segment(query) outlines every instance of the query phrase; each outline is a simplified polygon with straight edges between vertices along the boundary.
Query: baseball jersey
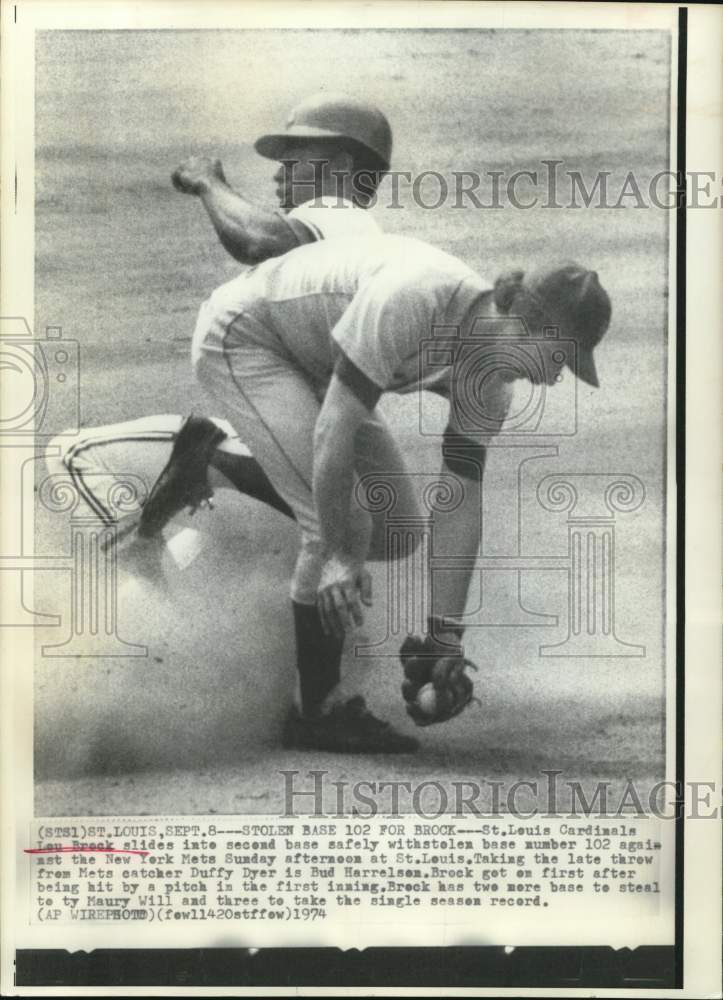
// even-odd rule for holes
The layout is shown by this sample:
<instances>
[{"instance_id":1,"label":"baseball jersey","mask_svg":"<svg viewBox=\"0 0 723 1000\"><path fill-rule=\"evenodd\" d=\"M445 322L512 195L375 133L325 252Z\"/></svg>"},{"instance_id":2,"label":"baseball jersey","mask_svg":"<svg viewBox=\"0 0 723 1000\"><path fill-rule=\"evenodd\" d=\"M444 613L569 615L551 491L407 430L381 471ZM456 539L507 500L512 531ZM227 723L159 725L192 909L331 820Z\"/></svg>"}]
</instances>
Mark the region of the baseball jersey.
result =
<instances>
[{"instance_id":1,"label":"baseball jersey","mask_svg":"<svg viewBox=\"0 0 723 1000\"><path fill-rule=\"evenodd\" d=\"M357 236L361 237L380 233L381 229L368 211L355 205L350 201L336 196L321 196L294 208L285 217L290 223L302 223L315 240L324 240L338 237Z\"/></svg>"},{"instance_id":2,"label":"baseball jersey","mask_svg":"<svg viewBox=\"0 0 723 1000\"><path fill-rule=\"evenodd\" d=\"M200 312L192 353L223 351L240 338L285 357L315 385L327 384L340 350L380 389L402 393L428 388L443 391L449 384L454 363L449 351L434 350L434 337L449 337L464 326L478 301L493 287L459 259L414 238L380 234L359 238L340 238L306 245L263 263L216 290ZM498 411L507 405L508 389L492 378L484 391L500 394Z\"/></svg>"}]
</instances>

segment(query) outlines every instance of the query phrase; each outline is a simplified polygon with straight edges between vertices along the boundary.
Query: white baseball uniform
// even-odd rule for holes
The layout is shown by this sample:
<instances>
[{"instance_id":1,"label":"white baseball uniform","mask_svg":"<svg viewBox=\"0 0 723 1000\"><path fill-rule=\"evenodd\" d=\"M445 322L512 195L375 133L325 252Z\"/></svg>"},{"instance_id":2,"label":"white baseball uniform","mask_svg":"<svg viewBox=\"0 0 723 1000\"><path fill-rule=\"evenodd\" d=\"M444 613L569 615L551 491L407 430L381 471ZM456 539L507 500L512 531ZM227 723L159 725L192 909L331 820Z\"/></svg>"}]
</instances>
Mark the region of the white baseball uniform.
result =
<instances>
[{"instance_id":1,"label":"white baseball uniform","mask_svg":"<svg viewBox=\"0 0 723 1000\"><path fill-rule=\"evenodd\" d=\"M177 434L184 420L183 416L170 414L155 414L133 420L81 430L74 439L62 435L51 441L46 451L46 463L49 473L71 478L80 496L79 513L93 514L108 525L118 518L118 511L112 511L109 499L126 478L138 484L138 503L133 503L128 493L126 513L130 515L139 512L139 503L148 495L168 460ZM310 236L315 240L330 239L344 235L364 236L380 232L378 225L366 211L343 199L324 196L297 207L285 216L304 242ZM226 421L214 420L229 436L218 446L221 451L249 457L250 451Z\"/></svg>"},{"instance_id":2,"label":"white baseball uniform","mask_svg":"<svg viewBox=\"0 0 723 1000\"><path fill-rule=\"evenodd\" d=\"M373 235L382 231L377 223L368 211L343 198L325 195L313 199L296 207L283 217L292 224L292 228L298 233L298 225L300 222L315 241L324 240L340 237Z\"/></svg>"},{"instance_id":3,"label":"white baseball uniform","mask_svg":"<svg viewBox=\"0 0 723 1000\"><path fill-rule=\"evenodd\" d=\"M197 378L216 409L237 428L279 493L292 509L301 528L302 545L291 589L293 601L314 604L321 567L321 536L312 494L313 438L316 421L337 358L342 351L381 391L407 392L428 388L444 392L452 376L452 364L433 360L433 354L419 349L440 329L460 328L472 308L492 287L461 261L418 240L378 233L368 236L336 239L307 245L256 266L216 290L201 308L191 349ZM362 426L357 436L357 450L365 468L380 472L404 472L404 459L377 411ZM509 404L508 387L500 382L489 391L499 393L498 413Z\"/></svg>"}]
</instances>

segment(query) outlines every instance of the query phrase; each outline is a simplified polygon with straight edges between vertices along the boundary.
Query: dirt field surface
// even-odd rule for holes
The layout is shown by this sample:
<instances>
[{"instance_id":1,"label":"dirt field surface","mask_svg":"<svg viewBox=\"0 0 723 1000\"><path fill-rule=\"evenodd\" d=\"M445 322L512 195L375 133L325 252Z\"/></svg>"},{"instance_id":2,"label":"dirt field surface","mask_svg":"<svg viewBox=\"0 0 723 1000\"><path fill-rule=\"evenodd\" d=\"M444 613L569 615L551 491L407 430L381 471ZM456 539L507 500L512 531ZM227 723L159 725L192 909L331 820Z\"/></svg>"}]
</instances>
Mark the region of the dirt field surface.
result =
<instances>
[{"instance_id":1,"label":"dirt field surface","mask_svg":"<svg viewBox=\"0 0 723 1000\"><path fill-rule=\"evenodd\" d=\"M667 212L625 200L619 209L490 208L456 207L453 192L438 210L420 208L403 183L394 209L387 179L373 213L385 230L424 238L459 256L492 279L504 268L571 258L597 270L614 303L612 329L597 353L601 389L577 388L577 433L557 440L558 453L535 458L513 475L504 448L491 453L485 487L485 546L490 554L509 554L518 495L521 550L527 555L564 555L568 547L565 515L544 510L536 498L536 485L548 473L634 473L644 486L644 503L616 519L615 632L621 640L645 647L640 657L541 657L538 647L563 641L568 627L568 574L555 569L521 574L519 604L555 618L543 625L471 628L466 652L480 667L476 684L481 703L453 722L424 731L416 757L351 757L283 752L278 745L279 726L290 701L295 674L287 585L296 547L293 526L254 502L223 495L215 512L178 520L172 530L199 529L200 553L185 570L165 557L166 583L160 589L120 568L120 635L148 647L148 657L62 660L38 657L36 668L36 808L38 815L281 812L285 770L326 769L330 780L541 781L544 768L587 786L606 779L618 791L629 777L643 790L663 775L664 701L664 505L667 326ZM36 330L55 325L81 345L81 424L87 427L155 413L187 413L197 399L187 354L198 304L239 269L221 248L199 204L173 191L168 174L191 151L221 156L230 182L271 205L273 165L253 153L253 138L282 124L293 103L318 89L354 91L383 106L394 128L396 170L436 170L452 182L453 171L543 170L542 160L558 160L591 183L596 170L608 171L613 203L629 170L644 192L651 176L668 167L668 39L655 33L427 31L423 32L56 33L39 36L36 79ZM399 663L389 656L354 657L354 647L372 644L385 631L385 569L374 566L375 606L346 655L349 691L361 690L376 713L411 731L401 703ZM383 402L413 471L433 474L439 466L438 441L419 433L419 399L388 398ZM492 614L498 590L518 586L515 574L487 574L484 595L472 589L470 610L483 603ZM69 598L62 586L39 581L36 610L66 614ZM68 529L39 517L39 550L64 544ZM57 630L40 629L39 643L58 641Z\"/></svg>"}]
</instances>

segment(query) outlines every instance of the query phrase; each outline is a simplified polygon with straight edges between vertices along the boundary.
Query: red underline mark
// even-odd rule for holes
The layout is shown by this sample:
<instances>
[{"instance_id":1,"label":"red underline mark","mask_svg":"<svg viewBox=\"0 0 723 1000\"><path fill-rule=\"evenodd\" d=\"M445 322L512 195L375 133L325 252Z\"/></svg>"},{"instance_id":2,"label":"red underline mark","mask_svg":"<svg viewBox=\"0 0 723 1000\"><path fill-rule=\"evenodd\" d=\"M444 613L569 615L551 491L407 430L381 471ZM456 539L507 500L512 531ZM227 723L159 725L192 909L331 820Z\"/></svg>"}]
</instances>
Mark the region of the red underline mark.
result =
<instances>
[{"instance_id":1,"label":"red underline mark","mask_svg":"<svg viewBox=\"0 0 723 1000\"><path fill-rule=\"evenodd\" d=\"M91 846L81 846L77 847L69 846L60 846L62 847L40 848L30 848L24 849L24 853L33 854L56 853L66 852L67 853L80 853L82 852L91 853L99 852L106 853L135 854L143 857L147 856L150 852L146 850L132 849L123 849L111 847Z\"/></svg>"}]
</instances>

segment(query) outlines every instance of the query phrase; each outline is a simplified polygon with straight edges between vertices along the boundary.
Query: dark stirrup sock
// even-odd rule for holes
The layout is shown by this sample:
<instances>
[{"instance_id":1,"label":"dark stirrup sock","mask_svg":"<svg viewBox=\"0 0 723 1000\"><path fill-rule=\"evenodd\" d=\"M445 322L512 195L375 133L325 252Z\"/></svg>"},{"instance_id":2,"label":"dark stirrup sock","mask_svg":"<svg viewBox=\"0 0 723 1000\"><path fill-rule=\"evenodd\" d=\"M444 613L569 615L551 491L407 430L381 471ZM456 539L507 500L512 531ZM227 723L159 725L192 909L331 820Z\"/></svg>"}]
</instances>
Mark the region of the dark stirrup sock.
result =
<instances>
[{"instance_id":1,"label":"dark stirrup sock","mask_svg":"<svg viewBox=\"0 0 723 1000\"><path fill-rule=\"evenodd\" d=\"M324 634L316 605L305 605L292 601L295 627L297 655L297 668L299 676L302 712L306 716L318 715L325 698L339 682L341 674L340 667L344 644L344 639Z\"/></svg>"},{"instance_id":2,"label":"dark stirrup sock","mask_svg":"<svg viewBox=\"0 0 723 1000\"><path fill-rule=\"evenodd\" d=\"M244 456L216 450L210 460L210 465L226 476L238 491L264 503L293 519L294 515L291 509L277 492L260 465L253 456Z\"/></svg>"}]
</instances>

